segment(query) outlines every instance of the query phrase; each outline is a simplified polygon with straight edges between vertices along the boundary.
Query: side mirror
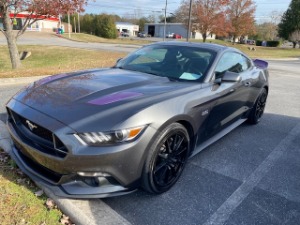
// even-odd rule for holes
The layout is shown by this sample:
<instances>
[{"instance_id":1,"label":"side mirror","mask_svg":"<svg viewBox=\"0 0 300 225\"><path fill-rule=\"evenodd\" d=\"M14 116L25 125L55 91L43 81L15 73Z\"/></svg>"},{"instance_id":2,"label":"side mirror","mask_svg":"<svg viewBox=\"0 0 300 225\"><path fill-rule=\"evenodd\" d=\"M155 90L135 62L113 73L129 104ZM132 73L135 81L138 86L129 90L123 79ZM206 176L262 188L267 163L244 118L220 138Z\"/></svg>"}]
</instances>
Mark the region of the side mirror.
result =
<instances>
[{"instance_id":1,"label":"side mirror","mask_svg":"<svg viewBox=\"0 0 300 225\"><path fill-rule=\"evenodd\" d=\"M121 58L119 58L115 61L117 62L113 65L115 66L112 66L112 68L116 68L118 63L123 59Z\"/></svg>"},{"instance_id":2,"label":"side mirror","mask_svg":"<svg viewBox=\"0 0 300 225\"><path fill-rule=\"evenodd\" d=\"M241 78L239 74L234 72L226 71L223 76L222 78L222 82L240 82L241 80Z\"/></svg>"}]
</instances>

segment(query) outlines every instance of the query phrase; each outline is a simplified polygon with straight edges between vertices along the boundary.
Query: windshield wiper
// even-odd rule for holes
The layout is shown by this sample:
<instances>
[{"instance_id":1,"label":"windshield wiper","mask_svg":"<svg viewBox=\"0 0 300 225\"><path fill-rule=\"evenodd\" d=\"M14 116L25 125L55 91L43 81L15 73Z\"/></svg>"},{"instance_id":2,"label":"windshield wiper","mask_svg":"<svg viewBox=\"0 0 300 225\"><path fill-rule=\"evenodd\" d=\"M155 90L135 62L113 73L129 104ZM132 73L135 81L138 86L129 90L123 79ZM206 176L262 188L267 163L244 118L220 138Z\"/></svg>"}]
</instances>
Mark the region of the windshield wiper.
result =
<instances>
[{"instance_id":1,"label":"windshield wiper","mask_svg":"<svg viewBox=\"0 0 300 225\"><path fill-rule=\"evenodd\" d=\"M177 82L180 80L178 78L170 77L165 77L168 78L170 81Z\"/></svg>"}]
</instances>

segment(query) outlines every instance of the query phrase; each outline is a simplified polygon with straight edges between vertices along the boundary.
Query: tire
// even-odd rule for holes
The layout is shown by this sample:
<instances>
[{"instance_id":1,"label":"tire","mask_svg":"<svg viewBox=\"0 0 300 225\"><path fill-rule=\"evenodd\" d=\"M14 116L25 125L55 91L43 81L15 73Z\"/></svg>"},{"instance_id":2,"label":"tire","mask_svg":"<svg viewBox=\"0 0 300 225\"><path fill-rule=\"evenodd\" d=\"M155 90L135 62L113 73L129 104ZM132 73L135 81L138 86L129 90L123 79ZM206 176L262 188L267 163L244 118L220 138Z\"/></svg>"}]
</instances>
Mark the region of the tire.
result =
<instances>
[{"instance_id":1,"label":"tire","mask_svg":"<svg viewBox=\"0 0 300 225\"><path fill-rule=\"evenodd\" d=\"M189 154L190 146L190 139L187 131L184 126L178 123L172 123L164 129L158 134L149 150L149 154L145 162L142 177L142 185L143 189L151 193L159 194L164 192L170 189L177 181L182 173L186 163Z\"/></svg>"},{"instance_id":2,"label":"tire","mask_svg":"<svg viewBox=\"0 0 300 225\"><path fill-rule=\"evenodd\" d=\"M265 107L268 94L266 89L264 87L263 89L256 101L250 113L248 118L248 122L251 124L255 124L259 123L261 118L263 115Z\"/></svg>"}]
</instances>

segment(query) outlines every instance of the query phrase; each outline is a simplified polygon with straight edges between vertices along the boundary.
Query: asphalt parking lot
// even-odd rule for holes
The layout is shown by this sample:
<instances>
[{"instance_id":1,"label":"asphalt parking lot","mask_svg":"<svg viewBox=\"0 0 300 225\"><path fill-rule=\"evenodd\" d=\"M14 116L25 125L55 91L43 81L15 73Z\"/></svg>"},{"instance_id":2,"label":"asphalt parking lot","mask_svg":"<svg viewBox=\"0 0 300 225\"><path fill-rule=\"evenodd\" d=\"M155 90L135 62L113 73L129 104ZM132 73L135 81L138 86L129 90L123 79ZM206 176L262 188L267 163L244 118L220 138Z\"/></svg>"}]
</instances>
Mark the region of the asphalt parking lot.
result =
<instances>
[{"instance_id":1,"label":"asphalt parking lot","mask_svg":"<svg viewBox=\"0 0 300 225\"><path fill-rule=\"evenodd\" d=\"M201 224L210 225L223 224L230 225L253 224L300 225L300 103L299 99L300 93L300 77L299 73L300 61L270 61L270 90L267 107L261 123L255 126L244 124L191 159L178 183L168 192L158 196L147 194L141 190L129 195L99 200L89 200L83 201L87 208L90 208L89 217L96 224L116 224L112 221L108 222L98 216L101 209L95 209L96 204L102 201L125 219L117 224L125 223L141 225L176 224L184 225ZM0 119L4 121L5 115L4 104L22 85L5 85L0 87Z\"/></svg>"}]
</instances>

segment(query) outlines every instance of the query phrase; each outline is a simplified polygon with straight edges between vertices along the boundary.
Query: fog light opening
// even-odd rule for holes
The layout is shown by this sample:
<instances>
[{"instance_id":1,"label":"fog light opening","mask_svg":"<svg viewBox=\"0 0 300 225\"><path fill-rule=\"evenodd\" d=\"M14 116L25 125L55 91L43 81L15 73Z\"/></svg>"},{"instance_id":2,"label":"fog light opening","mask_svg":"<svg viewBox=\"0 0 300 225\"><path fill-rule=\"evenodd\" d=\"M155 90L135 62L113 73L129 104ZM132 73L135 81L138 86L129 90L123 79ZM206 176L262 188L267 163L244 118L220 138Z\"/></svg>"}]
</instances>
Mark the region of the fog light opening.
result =
<instances>
[{"instance_id":1,"label":"fog light opening","mask_svg":"<svg viewBox=\"0 0 300 225\"><path fill-rule=\"evenodd\" d=\"M77 172L78 175L84 177L109 177L110 175L110 174L103 172Z\"/></svg>"}]
</instances>

